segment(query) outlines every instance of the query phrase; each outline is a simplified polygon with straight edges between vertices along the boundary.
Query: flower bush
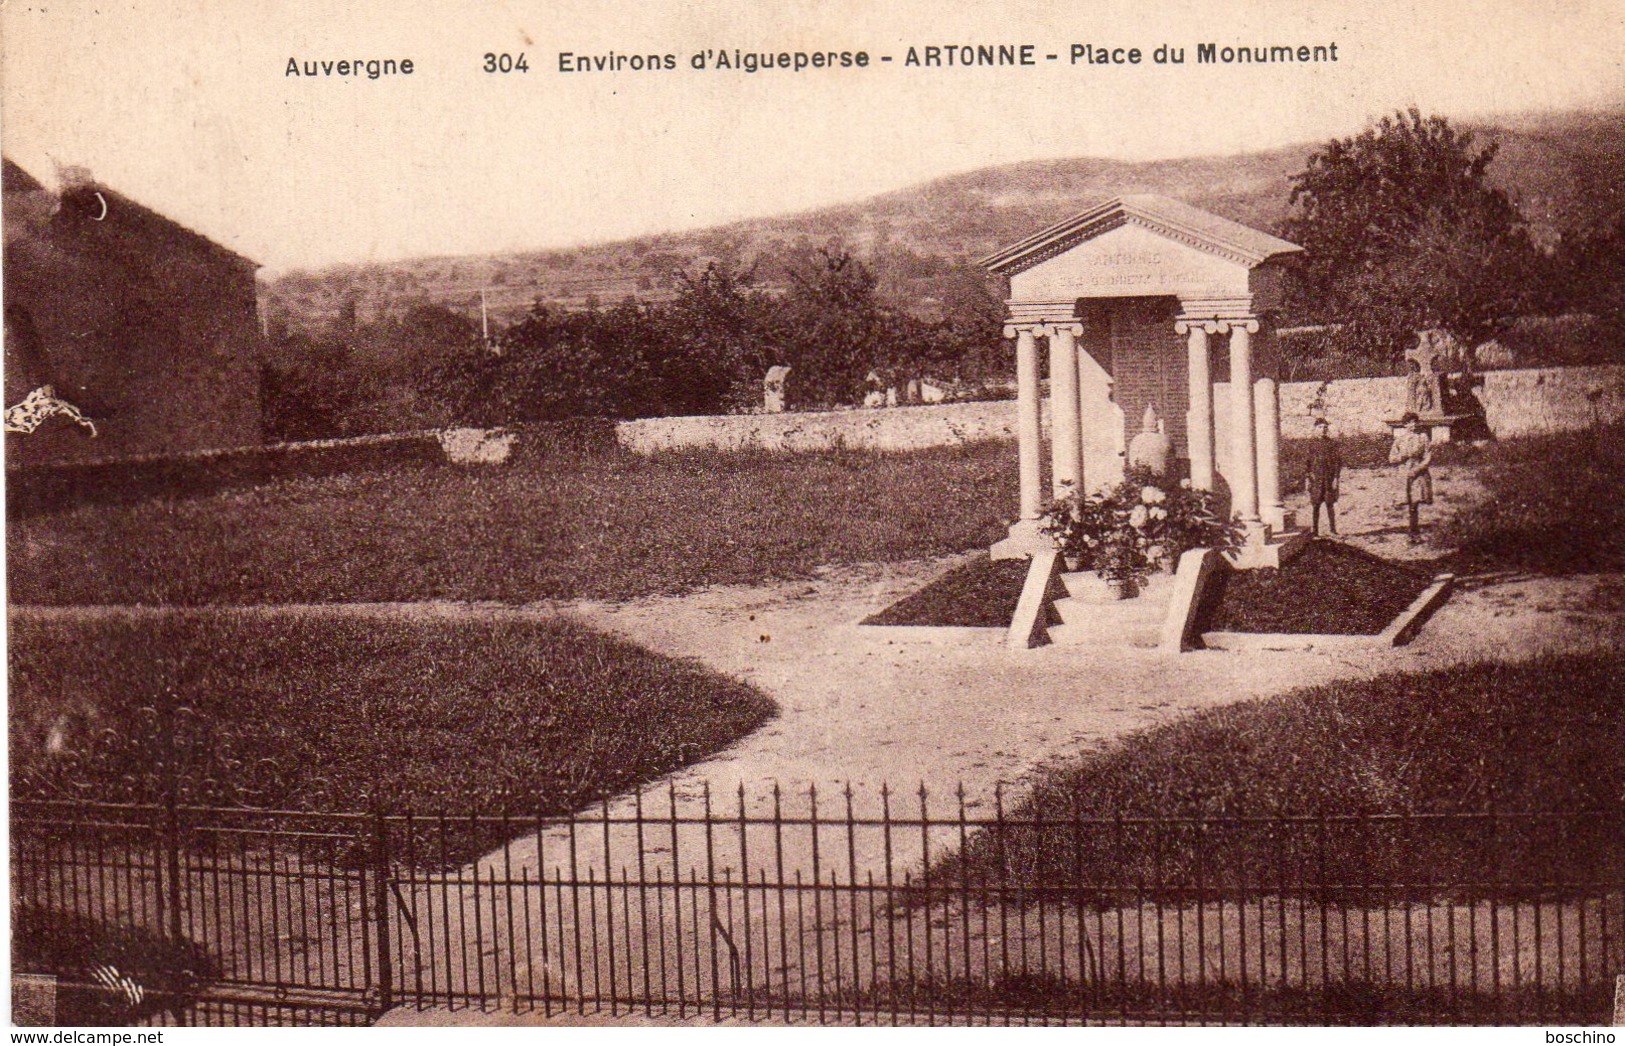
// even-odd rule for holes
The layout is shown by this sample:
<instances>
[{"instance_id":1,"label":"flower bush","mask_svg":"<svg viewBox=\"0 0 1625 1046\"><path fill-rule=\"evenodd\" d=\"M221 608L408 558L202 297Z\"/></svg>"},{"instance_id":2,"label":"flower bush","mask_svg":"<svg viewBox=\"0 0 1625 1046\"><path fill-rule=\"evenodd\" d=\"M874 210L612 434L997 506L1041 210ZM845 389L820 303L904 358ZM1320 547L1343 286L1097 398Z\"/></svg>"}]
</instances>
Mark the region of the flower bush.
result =
<instances>
[{"instance_id":1,"label":"flower bush","mask_svg":"<svg viewBox=\"0 0 1625 1046\"><path fill-rule=\"evenodd\" d=\"M1231 549L1240 544L1240 526L1220 515L1213 492L1193 489L1186 479L1176 485L1144 468L1129 469L1122 482L1086 496L1074 491L1049 504L1041 518L1041 530L1053 538L1063 555L1078 562L1078 569L1095 571L1103 580L1136 583L1163 564L1173 564L1188 549L1207 547Z\"/></svg>"}]
</instances>

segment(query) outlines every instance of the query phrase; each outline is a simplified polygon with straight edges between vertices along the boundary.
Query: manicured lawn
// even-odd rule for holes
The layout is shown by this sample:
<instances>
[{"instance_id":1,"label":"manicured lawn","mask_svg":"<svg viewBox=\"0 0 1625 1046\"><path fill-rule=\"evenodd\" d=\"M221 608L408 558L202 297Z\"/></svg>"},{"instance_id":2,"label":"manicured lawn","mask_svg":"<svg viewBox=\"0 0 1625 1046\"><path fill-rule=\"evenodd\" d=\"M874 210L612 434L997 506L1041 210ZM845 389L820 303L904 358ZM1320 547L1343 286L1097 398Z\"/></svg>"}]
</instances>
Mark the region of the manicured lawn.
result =
<instances>
[{"instance_id":1,"label":"manicured lawn","mask_svg":"<svg viewBox=\"0 0 1625 1046\"><path fill-rule=\"evenodd\" d=\"M1012 822L1050 819L1050 825L1013 825L978 838L943 871L1050 885L1170 880L1206 845L1214 867L1237 870L1253 883L1289 882L1304 875L1299 847L1262 828L1235 828L1228 836L1233 852L1216 857L1217 830L1204 840L1189 827L1100 828L1080 838L1067 822L1078 816L1107 818L1256 817L1276 814L1353 817L1416 813L1618 810L1625 784L1625 654L1549 658L1520 664L1482 663L1308 688L1281 697L1220 708L1128 736L1103 752L1042 772L1029 799L1011 814ZM1625 853L1617 824L1605 834L1544 822L1537 832L1515 817L1466 829L1446 822L1405 835L1377 820L1323 830L1325 843L1325 865L1311 870L1341 882L1429 883L1501 877L1510 882L1574 881L1575 876L1616 873Z\"/></svg>"},{"instance_id":2,"label":"manicured lawn","mask_svg":"<svg viewBox=\"0 0 1625 1046\"><path fill-rule=\"evenodd\" d=\"M10 736L13 795L24 799L72 796L75 777L92 782L87 798L154 802L162 796L164 766L188 783L187 799L206 805L230 800L273 809L366 810L562 814L701 759L756 729L776 713L770 698L744 684L565 622L420 622L276 617L201 611L153 619L50 622L14 616L10 624ZM486 830L462 840L465 857L499 841Z\"/></svg>"},{"instance_id":3,"label":"manicured lawn","mask_svg":"<svg viewBox=\"0 0 1625 1046\"><path fill-rule=\"evenodd\" d=\"M863 625L1008 628L1013 617L1028 571L1029 561L1025 559L993 561L983 554L931 580L926 586L864 620ZM1053 583L1052 598L1065 597L1066 591L1058 580ZM1051 609L1052 624L1060 621Z\"/></svg>"},{"instance_id":4,"label":"manicured lawn","mask_svg":"<svg viewBox=\"0 0 1625 1046\"><path fill-rule=\"evenodd\" d=\"M21 604L203 604L450 600L526 601L555 598L625 598L710 585L807 576L820 565L928 557L984 546L999 538L1017 503L1014 447L996 442L910 453L684 454L648 459L622 453L541 457L493 469L412 468L280 482L193 498L91 506L11 520L8 530L10 599Z\"/></svg>"},{"instance_id":5,"label":"manicured lawn","mask_svg":"<svg viewBox=\"0 0 1625 1046\"><path fill-rule=\"evenodd\" d=\"M1216 607L1205 629L1259 633L1378 634L1429 585L1432 576L1336 541L1316 540L1281 568L1231 572L1221 575L1220 589L1212 598Z\"/></svg>"}]
</instances>

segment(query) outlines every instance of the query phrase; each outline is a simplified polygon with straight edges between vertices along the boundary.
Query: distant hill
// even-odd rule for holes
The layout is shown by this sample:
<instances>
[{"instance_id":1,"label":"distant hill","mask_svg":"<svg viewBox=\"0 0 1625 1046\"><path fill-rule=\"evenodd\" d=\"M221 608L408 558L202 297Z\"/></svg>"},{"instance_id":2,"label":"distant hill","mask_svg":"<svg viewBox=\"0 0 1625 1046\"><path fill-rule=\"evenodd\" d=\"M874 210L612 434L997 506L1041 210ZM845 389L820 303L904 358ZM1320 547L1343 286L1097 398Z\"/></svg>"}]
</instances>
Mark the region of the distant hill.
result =
<instances>
[{"instance_id":1,"label":"distant hill","mask_svg":"<svg viewBox=\"0 0 1625 1046\"><path fill-rule=\"evenodd\" d=\"M939 311L955 280L965 280L978 258L1104 198L1126 192L1170 195L1240 222L1273 231L1288 214L1289 178L1321 142L1250 154L1140 162L1087 158L1029 161L954 175L850 204L699 230L563 250L417 259L286 273L267 287L268 312L294 329L319 330L353 302L362 322L424 303L447 305L477 318L482 287L495 320L511 321L538 299L566 308L668 299L674 270L696 271L711 261L754 263L764 284L781 281L787 260L835 241L869 261L881 279L881 291L896 305L926 315ZM1585 228L1625 213L1625 107L1606 111L1509 117L1492 124L1462 126L1501 146L1491 178L1515 198L1539 242L1552 243L1564 229Z\"/></svg>"}]
</instances>

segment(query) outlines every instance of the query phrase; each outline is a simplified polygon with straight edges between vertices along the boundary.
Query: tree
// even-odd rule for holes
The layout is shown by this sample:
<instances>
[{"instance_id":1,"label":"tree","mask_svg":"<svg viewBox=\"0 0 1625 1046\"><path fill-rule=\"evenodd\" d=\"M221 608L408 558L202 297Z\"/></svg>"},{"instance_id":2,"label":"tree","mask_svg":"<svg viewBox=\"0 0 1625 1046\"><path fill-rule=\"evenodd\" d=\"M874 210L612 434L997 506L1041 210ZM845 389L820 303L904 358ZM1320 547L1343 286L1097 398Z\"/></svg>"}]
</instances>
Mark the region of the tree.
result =
<instances>
[{"instance_id":1,"label":"tree","mask_svg":"<svg viewBox=\"0 0 1625 1046\"><path fill-rule=\"evenodd\" d=\"M1560 240L1553 261L1551 279L1561 293L1565 307L1607 317L1613 326L1615 318L1625 315L1625 209L1591 227L1565 231Z\"/></svg>"},{"instance_id":2,"label":"tree","mask_svg":"<svg viewBox=\"0 0 1625 1046\"><path fill-rule=\"evenodd\" d=\"M808 406L858 402L868 370L885 361L887 350L885 339L891 318L877 300L877 280L867 267L844 251L821 247L814 256L794 265L788 272L791 286L779 312L782 323L779 339L787 358L778 361L792 366L797 396Z\"/></svg>"},{"instance_id":3,"label":"tree","mask_svg":"<svg viewBox=\"0 0 1625 1046\"><path fill-rule=\"evenodd\" d=\"M1292 177L1291 202L1296 210L1284 225L1284 234L1307 250L1289 285L1289 311L1296 322L1339 324L1336 350L1384 359L1393 359L1421 328L1442 328L1471 344L1493 332L1501 321L1531 304L1527 273L1539 260L1512 200L1488 183L1487 172L1496 154L1496 145L1475 146L1473 133L1454 130L1442 116L1423 117L1415 108L1383 119L1360 135L1330 142L1311 156L1305 169Z\"/></svg>"},{"instance_id":4,"label":"tree","mask_svg":"<svg viewBox=\"0 0 1625 1046\"><path fill-rule=\"evenodd\" d=\"M661 362L667 413L701 414L761 403L761 380L769 367L779 362L771 320L771 302L755 285L753 271L711 263L695 277L680 269L674 273L677 295L665 307L653 311L666 335L673 354Z\"/></svg>"},{"instance_id":5,"label":"tree","mask_svg":"<svg viewBox=\"0 0 1625 1046\"><path fill-rule=\"evenodd\" d=\"M268 359L261 364L261 406L266 433L275 440L298 440L332 438L354 434L345 429L345 418L362 396L351 369L351 349L344 342L332 339L314 339L299 333L286 333L270 342Z\"/></svg>"}]
</instances>

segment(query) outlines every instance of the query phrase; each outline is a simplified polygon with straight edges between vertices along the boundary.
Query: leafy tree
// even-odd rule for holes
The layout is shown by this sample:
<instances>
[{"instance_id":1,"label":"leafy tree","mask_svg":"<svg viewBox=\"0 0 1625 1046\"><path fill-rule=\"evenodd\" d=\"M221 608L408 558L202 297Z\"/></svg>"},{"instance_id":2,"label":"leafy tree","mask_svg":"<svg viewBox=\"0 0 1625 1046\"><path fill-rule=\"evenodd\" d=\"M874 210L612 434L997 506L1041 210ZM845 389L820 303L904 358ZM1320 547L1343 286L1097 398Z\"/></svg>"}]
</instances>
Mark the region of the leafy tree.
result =
<instances>
[{"instance_id":1,"label":"leafy tree","mask_svg":"<svg viewBox=\"0 0 1625 1046\"><path fill-rule=\"evenodd\" d=\"M856 402L861 396L867 371L884 360L886 329L892 318L881 306L876 294L877 280L867 267L845 251L824 248L789 269L790 290L780 309L780 338L786 357L780 361L792 367L792 389L805 406Z\"/></svg>"},{"instance_id":2,"label":"leafy tree","mask_svg":"<svg viewBox=\"0 0 1625 1046\"><path fill-rule=\"evenodd\" d=\"M1297 209L1284 225L1284 234L1307 249L1289 287L1289 309L1295 321L1343 325L1334 339L1338 351L1390 359L1408 345L1415 330L1440 327L1471 343L1494 331L1501 320L1532 304L1527 272L1539 261L1512 200L1488 183L1487 172L1496 154L1495 144L1475 145L1473 133L1454 130L1442 116L1423 117L1415 108L1383 119L1359 135L1330 142L1309 158L1306 168L1292 178L1291 202Z\"/></svg>"},{"instance_id":3,"label":"leafy tree","mask_svg":"<svg viewBox=\"0 0 1625 1046\"><path fill-rule=\"evenodd\" d=\"M680 270L674 274L678 295L656 313L674 352L663 364L665 401L668 413L693 414L748 406L760 402L762 377L780 356L771 316L773 304L755 285L754 271L712 263L696 276Z\"/></svg>"},{"instance_id":4,"label":"leafy tree","mask_svg":"<svg viewBox=\"0 0 1625 1046\"><path fill-rule=\"evenodd\" d=\"M362 391L350 368L351 352L344 342L332 339L319 340L285 331L271 340L268 358L261 366L261 401L263 422L267 435L274 440L301 440L331 438L353 434L345 430L344 417L359 401Z\"/></svg>"},{"instance_id":5,"label":"leafy tree","mask_svg":"<svg viewBox=\"0 0 1625 1046\"><path fill-rule=\"evenodd\" d=\"M947 376L965 380L1010 381L1014 376L1014 353L1001 334L1007 312L1002 293L997 293L986 272L968 263L955 261L940 286L943 314L948 336L942 358L931 361Z\"/></svg>"},{"instance_id":6,"label":"leafy tree","mask_svg":"<svg viewBox=\"0 0 1625 1046\"><path fill-rule=\"evenodd\" d=\"M1564 232L1552 263L1552 280L1564 293L1564 304L1571 308L1588 311L1611 319L1625 313L1625 210L1592 227Z\"/></svg>"}]
</instances>

